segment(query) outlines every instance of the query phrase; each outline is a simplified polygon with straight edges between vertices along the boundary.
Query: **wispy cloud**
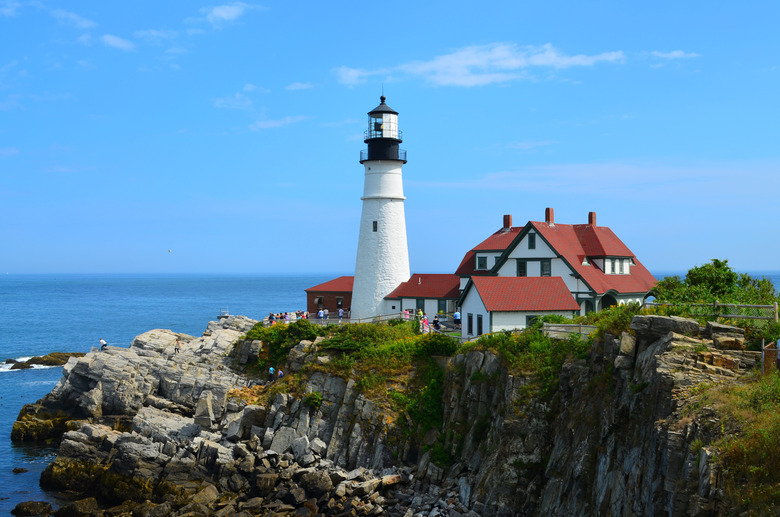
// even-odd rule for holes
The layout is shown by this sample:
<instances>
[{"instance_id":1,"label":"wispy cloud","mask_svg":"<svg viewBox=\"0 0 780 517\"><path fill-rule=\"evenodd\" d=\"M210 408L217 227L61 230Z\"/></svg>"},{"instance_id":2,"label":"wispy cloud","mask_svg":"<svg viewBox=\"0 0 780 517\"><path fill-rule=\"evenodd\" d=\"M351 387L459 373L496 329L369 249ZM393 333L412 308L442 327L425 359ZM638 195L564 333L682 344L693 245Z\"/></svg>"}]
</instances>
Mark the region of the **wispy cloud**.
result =
<instances>
[{"instance_id":1,"label":"wispy cloud","mask_svg":"<svg viewBox=\"0 0 780 517\"><path fill-rule=\"evenodd\" d=\"M249 83L248 83L244 85L243 90L245 92L251 92L266 93L271 93L271 90L266 88L262 87Z\"/></svg>"},{"instance_id":2,"label":"wispy cloud","mask_svg":"<svg viewBox=\"0 0 780 517\"><path fill-rule=\"evenodd\" d=\"M134 36L150 44L159 45L178 36L178 32L173 30L164 30L149 29L145 30L139 30L134 32Z\"/></svg>"},{"instance_id":3,"label":"wispy cloud","mask_svg":"<svg viewBox=\"0 0 780 517\"><path fill-rule=\"evenodd\" d=\"M214 106L218 108L246 110L251 108L253 104L251 99L245 95L239 92L232 96L218 98L214 100Z\"/></svg>"},{"instance_id":4,"label":"wispy cloud","mask_svg":"<svg viewBox=\"0 0 780 517\"><path fill-rule=\"evenodd\" d=\"M0 157L4 158L16 155L20 152L18 148L8 147L4 148L0 148Z\"/></svg>"},{"instance_id":5,"label":"wispy cloud","mask_svg":"<svg viewBox=\"0 0 780 517\"><path fill-rule=\"evenodd\" d=\"M232 3L211 7L201 9L201 12L205 14L206 20L210 23L216 25L220 25L225 23L234 21L242 17L248 10L256 8L257 7L241 2L232 2Z\"/></svg>"},{"instance_id":6,"label":"wispy cloud","mask_svg":"<svg viewBox=\"0 0 780 517\"><path fill-rule=\"evenodd\" d=\"M135 49L135 44L130 41L111 34L106 34L101 37L103 43L111 47L117 48L126 51L131 51Z\"/></svg>"},{"instance_id":7,"label":"wispy cloud","mask_svg":"<svg viewBox=\"0 0 780 517\"><path fill-rule=\"evenodd\" d=\"M0 17L11 17L15 16L17 11L21 5L18 1L4 1L0 6Z\"/></svg>"},{"instance_id":8,"label":"wispy cloud","mask_svg":"<svg viewBox=\"0 0 780 517\"><path fill-rule=\"evenodd\" d=\"M700 57L700 55L696 53L689 52L685 52L681 50L674 50L676 51L667 52L653 51L652 55L656 57L669 60L678 59L686 59Z\"/></svg>"},{"instance_id":9,"label":"wispy cloud","mask_svg":"<svg viewBox=\"0 0 780 517\"><path fill-rule=\"evenodd\" d=\"M313 88L313 84L309 83L294 82L286 86L285 89L290 91L303 90L307 90Z\"/></svg>"},{"instance_id":10,"label":"wispy cloud","mask_svg":"<svg viewBox=\"0 0 780 517\"><path fill-rule=\"evenodd\" d=\"M495 43L489 45L471 46L456 50L448 54L437 56L425 61L416 61L391 67L371 70L359 69L343 66L334 70L336 75L341 84L352 85L361 83L370 77L395 75L419 77L432 84L439 86L476 86L516 81L527 77L528 70L534 68L544 68L563 69L573 67L590 67L602 62L607 63L621 63L626 59L623 51L613 51L592 55L579 54L569 55L562 53L550 44L538 46L520 46L513 44Z\"/></svg>"},{"instance_id":11,"label":"wispy cloud","mask_svg":"<svg viewBox=\"0 0 780 517\"><path fill-rule=\"evenodd\" d=\"M51 10L51 15L55 17L61 24L75 27L79 29L89 29L95 27L97 24L91 20L85 18L74 13L60 9Z\"/></svg>"},{"instance_id":12,"label":"wispy cloud","mask_svg":"<svg viewBox=\"0 0 780 517\"><path fill-rule=\"evenodd\" d=\"M297 123L308 118L307 116L289 116L276 120L263 120L252 123L249 127L249 129L254 130L268 129L281 127Z\"/></svg>"}]
</instances>

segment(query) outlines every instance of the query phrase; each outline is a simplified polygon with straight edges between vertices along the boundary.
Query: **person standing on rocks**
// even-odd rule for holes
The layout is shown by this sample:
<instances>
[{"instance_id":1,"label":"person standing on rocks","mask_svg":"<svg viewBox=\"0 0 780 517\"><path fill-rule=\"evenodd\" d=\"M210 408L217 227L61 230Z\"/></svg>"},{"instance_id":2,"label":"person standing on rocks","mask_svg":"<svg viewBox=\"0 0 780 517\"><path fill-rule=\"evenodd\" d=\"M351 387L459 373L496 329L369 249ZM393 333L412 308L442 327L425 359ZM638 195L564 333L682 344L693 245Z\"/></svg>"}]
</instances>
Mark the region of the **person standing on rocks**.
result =
<instances>
[{"instance_id":1,"label":"person standing on rocks","mask_svg":"<svg viewBox=\"0 0 780 517\"><path fill-rule=\"evenodd\" d=\"M278 379L282 379L284 377L284 373L281 368L279 369L278 370Z\"/></svg>"},{"instance_id":2,"label":"person standing on rocks","mask_svg":"<svg viewBox=\"0 0 780 517\"><path fill-rule=\"evenodd\" d=\"M100 349L104 351L108 344L107 343L103 338L100 338L100 342L101 346Z\"/></svg>"},{"instance_id":3,"label":"person standing on rocks","mask_svg":"<svg viewBox=\"0 0 780 517\"><path fill-rule=\"evenodd\" d=\"M179 352L181 348L181 342L179 338L176 339L175 348L175 353L179 353Z\"/></svg>"},{"instance_id":4,"label":"person standing on rocks","mask_svg":"<svg viewBox=\"0 0 780 517\"><path fill-rule=\"evenodd\" d=\"M268 378L269 382L273 382L274 380L274 376L275 370L273 366L269 367L269 374Z\"/></svg>"}]
</instances>

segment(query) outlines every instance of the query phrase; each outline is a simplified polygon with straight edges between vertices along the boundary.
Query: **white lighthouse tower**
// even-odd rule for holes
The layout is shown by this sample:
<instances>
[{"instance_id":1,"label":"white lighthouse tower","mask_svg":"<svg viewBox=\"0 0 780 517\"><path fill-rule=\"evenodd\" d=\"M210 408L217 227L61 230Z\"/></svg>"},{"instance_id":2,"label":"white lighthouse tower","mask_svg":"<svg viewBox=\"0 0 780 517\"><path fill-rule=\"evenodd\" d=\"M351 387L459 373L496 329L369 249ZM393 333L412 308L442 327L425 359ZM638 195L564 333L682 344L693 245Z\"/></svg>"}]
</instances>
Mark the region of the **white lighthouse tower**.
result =
<instances>
[{"instance_id":1,"label":"white lighthouse tower","mask_svg":"<svg viewBox=\"0 0 780 517\"><path fill-rule=\"evenodd\" d=\"M368 113L368 129L365 133L366 150L361 151L360 160L365 169L363 203L352 297L351 316L352 320L372 317L387 312L383 299L402 282L409 281L410 272L405 219L402 177L402 166L406 161L406 151L399 149L399 145L402 141L402 134L398 127L398 113L385 104L385 96L380 96L380 105Z\"/></svg>"}]
</instances>

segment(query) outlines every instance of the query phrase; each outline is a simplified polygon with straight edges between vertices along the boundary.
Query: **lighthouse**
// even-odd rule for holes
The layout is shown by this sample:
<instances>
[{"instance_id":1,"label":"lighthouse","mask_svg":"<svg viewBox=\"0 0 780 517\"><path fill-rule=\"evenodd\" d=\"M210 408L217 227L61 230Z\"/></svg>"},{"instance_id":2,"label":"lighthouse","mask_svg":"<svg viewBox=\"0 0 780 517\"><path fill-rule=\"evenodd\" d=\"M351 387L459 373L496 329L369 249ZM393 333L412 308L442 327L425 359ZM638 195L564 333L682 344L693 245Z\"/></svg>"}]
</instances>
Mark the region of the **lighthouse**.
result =
<instances>
[{"instance_id":1,"label":"lighthouse","mask_svg":"<svg viewBox=\"0 0 780 517\"><path fill-rule=\"evenodd\" d=\"M398 113L385 103L386 97L380 96L380 105L368 113L368 128L365 133L366 149L361 151L360 162L364 167L364 191L361 199L363 203L360 225L351 310L352 320L369 318L388 312L383 299L400 284L410 279L410 272L405 219L402 177L402 166L406 161L406 151L399 148L403 136L398 127Z\"/></svg>"}]
</instances>

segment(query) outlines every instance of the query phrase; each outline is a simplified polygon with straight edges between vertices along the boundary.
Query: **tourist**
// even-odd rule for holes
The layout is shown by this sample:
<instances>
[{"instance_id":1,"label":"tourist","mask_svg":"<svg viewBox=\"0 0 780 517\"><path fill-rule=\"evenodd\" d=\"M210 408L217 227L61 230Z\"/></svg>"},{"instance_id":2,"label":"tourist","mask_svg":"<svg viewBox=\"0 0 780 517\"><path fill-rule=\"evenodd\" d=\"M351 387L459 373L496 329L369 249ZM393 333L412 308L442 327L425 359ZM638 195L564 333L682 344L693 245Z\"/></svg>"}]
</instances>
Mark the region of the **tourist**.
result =
<instances>
[{"instance_id":1,"label":"tourist","mask_svg":"<svg viewBox=\"0 0 780 517\"><path fill-rule=\"evenodd\" d=\"M403 311L405 321L406 320L409 320L410 316L408 308Z\"/></svg>"},{"instance_id":2,"label":"tourist","mask_svg":"<svg viewBox=\"0 0 780 517\"><path fill-rule=\"evenodd\" d=\"M417 315L417 319L420 320L422 319L424 315L422 309L418 309Z\"/></svg>"},{"instance_id":3,"label":"tourist","mask_svg":"<svg viewBox=\"0 0 780 517\"><path fill-rule=\"evenodd\" d=\"M269 382L273 382L274 380L274 376L275 370L273 366L269 367L269 374L268 378Z\"/></svg>"},{"instance_id":4,"label":"tourist","mask_svg":"<svg viewBox=\"0 0 780 517\"><path fill-rule=\"evenodd\" d=\"M278 379L282 379L284 376L284 374L281 368L279 369L278 370Z\"/></svg>"},{"instance_id":5,"label":"tourist","mask_svg":"<svg viewBox=\"0 0 780 517\"><path fill-rule=\"evenodd\" d=\"M433 323L433 329L440 332L441 328L440 322L439 319L437 314L434 318Z\"/></svg>"},{"instance_id":6,"label":"tourist","mask_svg":"<svg viewBox=\"0 0 780 517\"><path fill-rule=\"evenodd\" d=\"M100 349L104 351L108 344L107 343L103 338L100 338L100 342L101 346Z\"/></svg>"},{"instance_id":7,"label":"tourist","mask_svg":"<svg viewBox=\"0 0 780 517\"><path fill-rule=\"evenodd\" d=\"M456 330L461 328L461 314L460 312L457 308L456 310L453 314L453 322L455 326Z\"/></svg>"},{"instance_id":8,"label":"tourist","mask_svg":"<svg viewBox=\"0 0 780 517\"><path fill-rule=\"evenodd\" d=\"M339 323L341 325L344 312L343 308L339 308L338 313Z\"/></svg>"},{"instance_id":9,"label":"tourist","mask_svg":"<svg viewBox=\"0 0 780 517\"><path fill-rule=\"evenodd\" d=\"M179 338L177 338L175 344L175 353L179 353L181 346L181 342Z\"/></svg>"},{"instance_id":10,"label":"tourist","mask_svg":"<svg viewBox=\"0 0 780 517\"><path fill-rule=\"evenodd\" d=\"M275 323L276 319L275 315L273 313L269 313L268 321L268 325L271 326Z\"/></svg>"},{"instance_id":11,"label":"tourist","mask_svg":"<svg viewBox=\"0 0 780 517\"><path fill-rule=\"evenodd\" d=\"M322 308L321 307L318 311L317 316L318 319L320 324L322 324L322 321L324 316L324 312Z\"/></svg>"},{"instance_id":12,"label":"tourist","mask_svg":"<svg viewBox=\"0 0 780 517\"><path fill-rule=\"evenodd\" d=\"M323 312L324 316L325 321L326 320L328 319L329 311L327 308L324 308Z\"/></svg>"}]
</instances>

